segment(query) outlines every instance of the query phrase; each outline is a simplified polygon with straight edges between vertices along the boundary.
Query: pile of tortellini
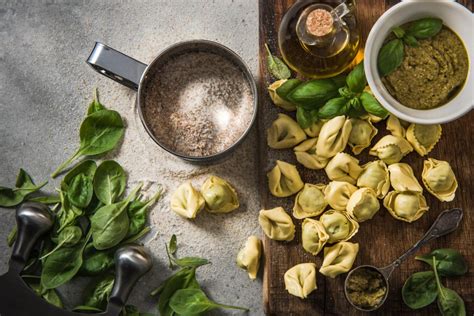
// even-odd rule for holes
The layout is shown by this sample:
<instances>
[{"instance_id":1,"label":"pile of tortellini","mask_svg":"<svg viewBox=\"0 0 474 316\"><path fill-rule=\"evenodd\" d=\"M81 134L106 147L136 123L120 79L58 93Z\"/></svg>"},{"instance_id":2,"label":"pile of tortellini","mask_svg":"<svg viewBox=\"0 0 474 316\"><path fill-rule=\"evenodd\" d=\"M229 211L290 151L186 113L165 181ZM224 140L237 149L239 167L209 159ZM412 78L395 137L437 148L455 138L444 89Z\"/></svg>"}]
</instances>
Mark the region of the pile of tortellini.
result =
<instances>
[{"instance_id":1,"label":"pile of tortellini","mask_svg":"<svg viewBox=\"0 0 474 316\"><path fill-rule=\"evenodd\" d=\"M383 119L370 115L360 118L350 118L343 116L338 116L326 121L320 120L303 130L294 119L287 115L280 113L267 132L267 145L274 149L286 149L293 148L296 159L304 167L315 170L323 169L331 182L312 184L303 182L295 165L279 160L268 174L268 186L272 195L283 198L295 195L292 217L302 220L302 247L309 253L316 255L324 248L324 260L318 272L332 278L351 269L359 249L359 245L348 241L358 232L360 224L373 218L380 208L379 200L383 200L383 205L394 218L410 223L420 218L428 209L423 190L410 165L400 162L406 155L414 150L421 156L427 155L434 147L441 137L442 130L440 125L422 125L405 123L391 114L387 120L387 128L391 133L381 138L370 150L368 154L379 158L361 166L358 159L344 151L348 144L353 154L357 155L370 146L372 140L378 131L373 124ZM421 177L426 190L441 201L453 201L458 184L452 169L448 162L429 158L424 163L424 167ZM260 211L259 222L265 234L272 239L282 241L293 240L295 233L295 225L291 216L280 206L272 209ZM285 286L290 294L303 298L316 289L316 265L312 263L302 263L291 268L284 275Z\"/></svg>"}]
</instances>

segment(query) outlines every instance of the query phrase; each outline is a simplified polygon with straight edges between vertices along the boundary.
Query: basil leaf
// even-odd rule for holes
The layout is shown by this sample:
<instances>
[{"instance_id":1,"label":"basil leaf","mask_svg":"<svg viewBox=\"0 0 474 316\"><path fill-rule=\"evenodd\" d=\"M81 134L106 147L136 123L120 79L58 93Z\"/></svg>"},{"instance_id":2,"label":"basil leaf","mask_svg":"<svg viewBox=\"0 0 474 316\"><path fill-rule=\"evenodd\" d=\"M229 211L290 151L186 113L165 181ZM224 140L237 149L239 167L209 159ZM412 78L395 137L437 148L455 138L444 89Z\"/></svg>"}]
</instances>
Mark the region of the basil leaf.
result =
<instances>
[{"instance_id":1,"label":"basil leaf","mask_svg":"<svg viewBox=\"0 0 474 316\"><path fill-rule=\"evenodd\" d=\"M413 274L406 280L404 285L402 289L402 297L405 304L412 309L417 309L422 308L430 304L436 300L438 294L437 290L437 286L435 276L433 271L426 271L422 272L418 272Z\"/></svg>"},{"instance_id":2,"label":"basil leaf","mask_svg":"<svg viewBox=\"0 0 474 316\"><path fill-rule=\"evenodd\" d=\"M267 44L265 44L265 47L267 51L267 67L269 71L275 78L280 79L288 79L291 75L291 73L289 69L285 63L277 57L272 55Z\"/></svg>"},{"instance_id":3,"label":"basil leaf","mask_svg":"<svg viewBox=\"0 0 474 316\"><path fill-rule=\"evenodd\" d=\"M318 116L322 119L328 119L344 114L344 107L348 101L347 99L343 97L338 97L340 98L335 98L330 100L326 102L324 106L320 108L318 112Z\"/></svg>"},{"instance_id":4,"label":"basil leaf","mask_svg":"<svg viewBox=\"0 0 474 316\"><path fill-rule=\"evenodd\" d=\"M297 108L296 117L297 121L300 126L300 127L304 129L310 127L318 118L318 110L306 110L302 107L298 106Z\"/></svg>"},{"instance_id":5,"label":"basil leaf","mask_svg":"<svg viewBox=\"0 0 474 316\"><path fill-rule=\"evenodd\" d=\"M341 97L343 97L349 100L350 99L354 98L357 94L353 92L346 86L338 89L338 91Z\"/></svg>"},{"instance_id":6,"label":"basil leaf","mask_svg":"<svg viewBox=\"0 0 474 316\"><path fill-rule=\"evenodd\" d=\"M125 172L121 166L116 162L112 160L108 160L101 163L97 169L93 179L93 184L94 192L98 199L103 203L107 205L115 202L122 194L125 190L126 184L126 176Z\"/></svg>"},{"instance_id":7,"label":"basil leaf","mask_svg":"<svg viewBox=\"0 0 474 316\"><path fill-rule=\"evenodd\" d=\"M105 107L99 102L98 93L98 88L94 89L94 98L92 102L90 104L87 110L87 115L93 114L94 113L105 109Z\"/></svg>"},{"instance_id":8,"label":"basil leaf","mask_svg":"<svg viewBox=\"0 0 474 316\"><path fill-rule=\"evenodd\" d=\"M81 125L79 134L80 138L80 146L74 154L57 168L51 175L54 178L68 166L72 162L82 156L100 155L110 151L116 147L122 138L124 133L124 125L120 114L116 111L104 109L100 111L92 113L85 118Z\"/></svg>"},{"instance_id":9,"label":"basil leaf","mask_svg":"<svg viewBox=\"0 0 474 316\"><path fill-rule=\"evenodd\" d=\"M398 68L402 64L404 56L404 49L402 40L397 38L390 41L383 46L379 52L377 62L378 69L379 73L382 77L386 76Z\"/></svg>"},{"instance_id":10,"label":"basil leaf","mask_svg":"<svg viewBox=\"0 0 474 316\"><path fill-rule=\"evenodd\" d=\"M448 248L442 249L437 249L426 255L416 256L415 259L422 261L432 266L433 257L436 258L437 265L437 269L440 274L444 276L459 276L463 275L468 271L468 267L467 263L465 259L457 250Z\"/></svg>"},{"instance_id":11,"label":"basil leaf","mask_svg":"<svg viewBox=\"0 0 474 316\"><path fill-rule=\"evenodd\" d=\"M290 102L288 99L288 94L293 90L299 85L303 82L302 81L298 79L289 79L285 82L279 87L276 90L277 95L279 96L286 101Z\"/></svg>"},{"instance_id":12,"label":"basil leaf","mask_svg":"<svg viewBox=\"0 0 474 316\"><path fill-rule=\"evenodd\" d=\"M363 108L369 113L382 118L386 118L389 114L389 112L384 108L383 108L373 95L365 91L363 92L362 92L359 98L361 103L362 103Z\"/></svg>"},{"instance_id":13,"label":"basil leaf","mask_svg":"<svg viewBox=\"0 0 474 316\"><path fill-rule=\"evenodd\" d=\"M209 299L204 292L200 289L181 289L176 291L172 297L171 297L169 305L174 312L179 315L194 315L199 314L215 309L219 308L226 309L235 309L239 310L250 311L246 308L236 306L226 305L217 303Z\"/></svg>"},{"instance_id":14,"label":"basil leaf","mask_svg":"<svg viewBox=\"0 0 474 316\"><path fill-rule=\"evenodd\" d=\"M130 222L129 228L128 230L127 237L133 236L139 233L145 227L148 213L148 210L151 205L155 204L157 200L161 197L161 190L159 190L153 197L146 201L142 201L138 199L132 201L128 207L127 212Z\"/></svg>"},{"instance_id":15,"label":"basil leaf","mask_svg":"<svg viewBox=\"0 0 474 316\"><path fill-rule=\"evenodd\" d=\"M39 190L47 184L47 181L39 185L35 185L31 177L24 169L20 169L16 181L15 188L0 187L0 207L13 207L18 205L24 201L27 196Z\"/></svg>"},{"instance_id":16,"label":"basil leaf","mask_svg":"<svg viewBox=\"0 0 474 316\"><path fill-rule=\"evenodd\" d=\"M211 264L209 263L211 262L206 259L195 257L182 257L184 258L177 259L173 259L173 262L177 265L183 268L187 267L192 268L196 268L204 265Z\"/></svg>"},{"instance_id":17,"label":"basil leaf","mask_svg":"<svg viewBox=\"0 0 474 316\"><path fill-rule=\"evenodd\" d=\"M346 82L348 87L352 92L359 93L363 91L367 84L367 80L365 74L364 67L364 63L362 60L348 75L346 79Z\"/></svg>"},{"instance_id":18,"label":"basil leaf","mask_svg":"<svg viewBox=\"0 0 474 316\"><path fill-rule=\"evenodd\" d=\"M83 305L96 308L104 311L105 309L111 293L115 279L113 275L106 275L92 282L88 287L86 291L85 299Z\"/></svg>"},{"instance_id":19,"label":"basil leaf","mask_svg":"<svg viewBox=\"0 0 474 316\"><path fill-rule=\"evenodd\" d=\"M338 88L334 82L330 79L320 79L318 80L310 80L302 83L292 90L287 97L289 101L293 103L301 106L306 109L311 110L316 108L324 104L328 100L338 95Z\"/></svg>"},{"instance_id":20,"label":"basil leaf","mask_svg":"<svg viewBox=\"0 0 474 316\"><path fill-rule=\"evenodd\" d=\"M367 113L364 109L358 97L353 97L346 105L347 109L346 114L347 115L353 118L358 118L366 114Z\"/></svg>"},{"instance_id":21,"label":"basil leaf","mask_svg":"<svg viewBox=\"0 0 474 316\"><path fill-rule=\"evenodd\" d=\"M419 44L417 40L414 36L410 35L406 35L403 37L403 41L408 45L412 47L416 47L420 45Z\"/></svg>"},{"instance_id":22,"label":"basil leaf","mask_svg":"<svg viewBox=\"0 0 474 316\"><path fill-rule=\"evenodd\" d=\"M170 254L175 254L177 250L177 238L175 234L173 234L170 240L169 245L169 250Z\"/></svg>"},{"instance_id":23,"label":"basil leaf","mask_svg":"<svg viewBox=\"0 0 474 316\"><path fill-rule=\"evenodd\" d=\"M394 27L392 30L392 31L395 35L397 38L402 39L405 35L405 31L400 27Z\"/></svg>"},{"instance_id":24,"label":"basil leaf","mask_svg":"<svg viewBox=\"0 0 474 316\"><path fill-rule=\"evenodd\" d=\"M340 88L345 86L346 84L346 76L342 74L341 74L331 78L329 78L333 81L337 88Z\"/></svg>"},{"instance_id":25,"label":"basil leaf","mask_svg":"<svg viewBox=\"0 0 474 316\"><path fill-rule=\"evenodd\" d=\"M42 260L49 256L53 253L57 251L59 249L64 246L68 247L76 245L80 240L82 236L82 230L77 226L68 226L58 234L58 243L55 248L54 248L49 252L41 257L40 260Z\"/></svg>"},{"instance_id":26,"label":"basil leaf","mask_svg":"<svg viewBox=\"0 0 474 316\"><path fill-rule=\"evenodd\" d=\"M412 35L418 39L424 39L429 38L434 36L441 30L443 25L443 21L438 18L429 17L427 18L420 19L411 23L411 24L407 31L408 35Z\"/></svg>"}]
</instances>

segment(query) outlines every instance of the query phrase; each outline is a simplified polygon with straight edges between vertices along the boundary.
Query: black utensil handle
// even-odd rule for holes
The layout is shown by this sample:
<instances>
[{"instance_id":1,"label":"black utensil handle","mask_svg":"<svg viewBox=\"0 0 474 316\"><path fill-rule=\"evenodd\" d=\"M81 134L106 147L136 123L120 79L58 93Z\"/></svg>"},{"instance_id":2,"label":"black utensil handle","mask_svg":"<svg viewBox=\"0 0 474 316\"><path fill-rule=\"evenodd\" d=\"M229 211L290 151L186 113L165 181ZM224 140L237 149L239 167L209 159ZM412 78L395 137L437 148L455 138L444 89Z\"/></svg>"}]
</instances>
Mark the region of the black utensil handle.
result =
<instances>
[{"instance_id":1,"label":"black utensil handle","mask_svg":"<svg viewBox=\"0 0 474 316\"><path fill-rule=\"evenodd\" d=\"M125 304L131 291L138 279L151 269L152 265L152 259L143 246L133 244L120 247L115 254L115 281L111 292L107 309L108 312L115 309L118 310L122 308Z\"/></svg>"},{"instance_id":2,"label":"black utensil handle","mask_svg":"<svg viewBox=\"0 0 474 316\"><path fill-rule=\"evenodd\" d=\"M16 214L17 230L18 228L17 237L13 249L9 264L10 268L15 270L19 273L25 265L32 249L38 238L53 227L53 217L48 207L43 204L35 202L25 202L17 209Z\"/></svg>"},{"instance_id":3,"label":"black utensil handle","mask_svg":"<svg viewBox=\"0 0 474 316\"><path fill-rule=\"evenodd\" d=\"M142 76L147 66L147 65L112 48L97 41L87 61L87 63L91 66L98 72L110 78L115 81L135 90L137 90Z\"/></svg>"}]
</instances>

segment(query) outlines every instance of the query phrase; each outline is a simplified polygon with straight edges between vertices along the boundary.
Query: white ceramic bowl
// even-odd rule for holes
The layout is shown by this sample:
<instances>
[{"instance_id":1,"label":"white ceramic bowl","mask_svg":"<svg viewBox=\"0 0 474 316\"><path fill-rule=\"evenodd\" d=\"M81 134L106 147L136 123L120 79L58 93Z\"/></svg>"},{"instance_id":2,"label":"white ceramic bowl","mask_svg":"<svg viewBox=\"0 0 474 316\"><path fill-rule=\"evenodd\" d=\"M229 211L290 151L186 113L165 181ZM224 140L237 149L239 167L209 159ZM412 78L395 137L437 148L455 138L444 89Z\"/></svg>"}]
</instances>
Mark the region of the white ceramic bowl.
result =
<instances>
[{"instance_id":1,"label":"white ceramic bowl","mask_svg":"<svg viewBox=\"0 0 474 316\"><path fill-rule=\"evenodd\" d=\"M371 30L366 43L364 58L365 62L364 67L369 86L376 97L387 110L399 118L410 122L422 124L433 124L444 123L454 120L467 113L474 107L474 76L472 65L474 58L474 15L462 5L452 1L434 0L429 1L413 0L399 3L388 10L378 19ZM416 110L403 105L390 95L382 82L377 69L377 59L378 53L384 41L394 27L416 19L429 16L438 17L462 39L468 52L469 62L468 76L463 88L450 102L437 108L426 110Z\"/></svg>"}]
</instances>

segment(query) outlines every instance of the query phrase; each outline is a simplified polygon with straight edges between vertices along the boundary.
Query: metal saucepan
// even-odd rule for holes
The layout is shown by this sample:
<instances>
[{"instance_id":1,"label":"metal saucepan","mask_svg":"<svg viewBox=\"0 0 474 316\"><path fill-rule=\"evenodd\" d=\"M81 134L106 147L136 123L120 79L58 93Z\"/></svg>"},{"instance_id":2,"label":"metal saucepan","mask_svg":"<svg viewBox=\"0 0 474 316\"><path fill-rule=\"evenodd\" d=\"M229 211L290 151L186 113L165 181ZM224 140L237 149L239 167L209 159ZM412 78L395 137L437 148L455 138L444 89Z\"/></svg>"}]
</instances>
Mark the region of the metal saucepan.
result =
<instances>
[{"instance_id":1,"label":"metal saucepan","mask_svg":"<svg viewBox=\"0 0 474 316\"><path fill-rule=\"evenodd\" d=\"M138 105L138 112L142 123L149 136L163 149L172 154L185 160L197 163L211 163L219 160L231 153L244 139L250 130L255 120L257 113L257 89L255 81L250 70L241 58L234 52L228 48L216 42L205 40L192 40L175 44L169 47L162 52L148 65L140 62L124 54L101 43L97 42L88 59L87 63L100 73L130 88L138 91L137 99ZM207 52L219 55L231 62L242 72L249 85L253 98L252 108L248 110L253 111L252 117L238 139L232 144L218 153L207 156L192 156L177 152L168 146L153 133L145 118L144 111L145 101L145 89L147 81L152 77L146 75L154 72L171 59L178 56L194 52Z\"/></svg>"}]
</instances>

